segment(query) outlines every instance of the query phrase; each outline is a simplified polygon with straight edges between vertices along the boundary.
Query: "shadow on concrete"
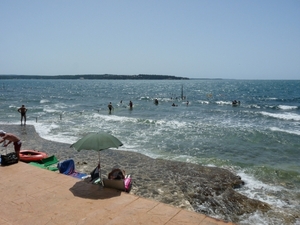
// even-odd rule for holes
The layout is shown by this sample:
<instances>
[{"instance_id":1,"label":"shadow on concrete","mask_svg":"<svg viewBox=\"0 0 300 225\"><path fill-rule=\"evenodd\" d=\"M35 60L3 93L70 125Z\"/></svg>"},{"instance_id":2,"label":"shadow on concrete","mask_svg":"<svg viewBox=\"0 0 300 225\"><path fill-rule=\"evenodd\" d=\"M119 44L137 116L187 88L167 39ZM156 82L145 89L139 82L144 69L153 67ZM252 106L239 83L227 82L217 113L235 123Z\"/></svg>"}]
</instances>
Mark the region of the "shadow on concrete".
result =
<instances>
[{"instance_id":1,"label":"shadow on concrete","mask_svg":"<svg viewBox=\"0 0 300 225\"><path fill-rule=\"evenodd\" d=\"M94 199L105 199L110 198L117 197L121 195L121 191L114 189L106 188L99 184L95 184L89 183L85 181L78 181L80 182L76 182L69 190L74 194L72 195L83 198Z\"/></svg>"}]
</instances>

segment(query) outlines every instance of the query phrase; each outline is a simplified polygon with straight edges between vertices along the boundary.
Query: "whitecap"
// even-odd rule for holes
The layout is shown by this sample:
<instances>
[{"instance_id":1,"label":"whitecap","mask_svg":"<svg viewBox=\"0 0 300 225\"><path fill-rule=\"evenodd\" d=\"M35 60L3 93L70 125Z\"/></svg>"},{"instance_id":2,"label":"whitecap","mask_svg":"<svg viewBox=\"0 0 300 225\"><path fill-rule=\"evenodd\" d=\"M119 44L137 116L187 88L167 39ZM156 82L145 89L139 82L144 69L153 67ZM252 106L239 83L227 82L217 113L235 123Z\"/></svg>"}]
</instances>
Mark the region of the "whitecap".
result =
<instances>
[{"instance_id":1,"label":"whitecap","mask_svg":"<svg viewBox=\"0 0 300 225\"><path fill-rule=\"evenodd\" d=\"M250 108L258 108L256 109L262 108L260 106L256 104L252 104L251 106L250 104Z\"/></svg>"},{"instance_id":2,"label":"whitecap","mask_svg":"<svg viewBox=\"0 0 300 225\"><path fill-rule=\"evenodd\" d=\"M299 108L296 106L280 105L279 105L278 108L284 110L291 110Z\"/></svg>"},{"instance_id":3,"label":"whitecap","mask_svg":"<svg viewBox=\"0 0 300 225\"><path fill-rule=\"evenodd\" d=\"M292 134L300 135L300 130L286 130L275 127L271 127L270 130L273 131L283 132L287 133Z\"/></svg>"},{"instance_id":4,"label":"whitecap","mask_svg":"<svg viewBox=\"0 0 300 225\"><path fill-rule=\"evenodd\" d=\"M283 190L288 191L283 188L284 187L273 185L269 185L260 181L256 179L250 175L242 171L240 171L236 174L241 177L245 184L242 188L236 189L236 191L241 193L250 198L259 200L275 206L280 208L281 207L287 206L287 203L283 201L275 195L273 194L277 192L282 192ZM272 194L269 193L274 193Z\"/></svg>"},{"instance_id":5,"label":"whitecap","mask_svg":"<svg viewBox=\"0 0 300 225\"><path fill-rule=\"evenodd\" d=\"M42 104L50 102L50 101L46 99L41 99L43 100L40 100L41 105Z\"/></svg>"},{"instance_id":6,"label":"whitecap","mask_svg":"<svg viewBox=\"0 0 300 225\"><path fill-rule=\"evenodd\" d=\"M209 104L209 101L200 100L196 101L201 104Z\"/></svg>"},{"instance_id":7,"label":"whitecap","mask_svg":"<svg viewBox=\"0 0 300 225\"><path fill-rule=\"evenodd\" d=\"M61 110L59 110L51 108L44 108L43 111L49 113L61 112Z\"/></svg>"},{"instance_id":8,"label":"whitecap","mask_svg":"<svg viewBox=\"0 0 300 225\"><path fill-rule=\"evenodd\" d=\"M271 97L269 98L265 98L268 100L277 100L279 98Z\"/></svg>"},{"instance_id":9,"label":"whitecap","mask_svg":"<svg viewBox=\"0 0 300 225\"><path fill-rule=\"evenodd\" d=\"M300 115L295 113L280 113L278 114L266 112L260 112L262 115L271 117L279 119L288 120L300 121Z\"/></svg>"},{"instance_id":10,"label":"whitecap","mask_svg":"<svg viewBox=\"0 0 300 225\"><path fill-rule=\"evenodd\" d=\"M216 101L216 104L223 105L230 105L233 103L230 101Z\"/></svg>"}]
</instances>

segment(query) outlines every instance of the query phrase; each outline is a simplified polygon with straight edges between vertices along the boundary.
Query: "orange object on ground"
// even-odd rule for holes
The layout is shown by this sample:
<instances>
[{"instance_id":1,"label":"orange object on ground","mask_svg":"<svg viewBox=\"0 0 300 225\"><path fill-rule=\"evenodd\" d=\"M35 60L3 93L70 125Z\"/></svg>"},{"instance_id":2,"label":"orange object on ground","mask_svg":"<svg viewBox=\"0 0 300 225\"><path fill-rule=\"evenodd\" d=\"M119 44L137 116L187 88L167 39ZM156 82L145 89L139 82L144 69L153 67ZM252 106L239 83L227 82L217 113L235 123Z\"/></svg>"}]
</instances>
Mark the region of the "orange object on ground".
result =
<instances>
[{"instance_id":1,"label":"orange object on ground","mask_svg":"<svg viewBox=\"0 0 300 225\"><path fill-rule=\"evenodd\" d=\"M44 152L42 152L34 150L21 150L19 154L19 157L21 161L26 162L38 162L42 160L43 159L48 157L46 153Z\"/></svg>"}]
</instances>

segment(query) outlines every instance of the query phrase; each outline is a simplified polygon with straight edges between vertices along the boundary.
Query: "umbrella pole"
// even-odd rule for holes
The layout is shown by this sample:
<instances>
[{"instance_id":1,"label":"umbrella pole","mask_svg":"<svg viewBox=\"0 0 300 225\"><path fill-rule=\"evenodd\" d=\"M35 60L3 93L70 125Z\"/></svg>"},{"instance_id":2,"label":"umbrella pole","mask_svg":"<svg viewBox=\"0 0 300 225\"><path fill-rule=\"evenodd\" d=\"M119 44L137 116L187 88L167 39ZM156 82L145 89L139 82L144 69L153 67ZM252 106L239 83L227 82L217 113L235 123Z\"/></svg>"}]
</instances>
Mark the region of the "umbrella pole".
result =
<instances>
[{"instance_id":1,"label":"umbrella pole","mask_svg":"<svg viewBox=\"0 0 300 225\"><path fill-rule=\"evenodd\" d=\"M100 151L98 151L99 161L99 173L100 183L103 185L101 173L101 169L100 158Z\"/></svg>"}]
</instances>

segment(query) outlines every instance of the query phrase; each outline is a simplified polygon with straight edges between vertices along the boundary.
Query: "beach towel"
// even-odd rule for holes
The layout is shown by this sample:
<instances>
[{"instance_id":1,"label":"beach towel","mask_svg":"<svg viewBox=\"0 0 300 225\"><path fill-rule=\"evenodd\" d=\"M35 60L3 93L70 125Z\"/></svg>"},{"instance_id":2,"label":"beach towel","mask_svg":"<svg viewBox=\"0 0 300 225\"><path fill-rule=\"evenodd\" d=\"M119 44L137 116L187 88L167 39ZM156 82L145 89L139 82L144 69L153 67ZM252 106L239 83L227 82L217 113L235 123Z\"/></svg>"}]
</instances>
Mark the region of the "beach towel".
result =
<instances>
[{"instance_id":1,"label":"beach towel","mask_svg":"<svg viewBox=\"0 0 300 225\"><path fill-rule=\"evenodd\" d=\"M52 171L57 171L58 169L56 164L59 162L57 158L56 159L55 155L53 155L51 156L41 160L41 163L37 162L31 162L28 164L41 168L46 169Z\"/></svg>"},{"instance_id":2,"label":"beach towel","mask_svg":"<svg viewBox=\"0 0 300 225\"><path fill-rule=\"evenodd\" d=\"M73 159L69 159L69 160L62 161L58 163L57 167L58 167L60 173L70 176L80 179L82 179L87 176L87 174L78 172L75 171L75 164Z\"/></svg>"},{"instance_id":3,"label":"beach towel","mask_svg":"<svg viewBox=\"0 0 300 225\"><path fill-rule=\"evenodd\" d=\"M50 166L54 164L57 164L59 162L57 158L56 159L55 155L52 155L52 156L42 159L42 165L43 163L45 167Z\"/></svg>"},{"instance_id":4,"label":"beach towel","mask_svg":"<svg viewBox=\"0 0 300 225\"><path fill-rule=\"evenodd\" d=\"M41 163L35 162L30 162L29 164L40 168L49 170L53 171L57 171L58 170L57 166L58 160L55 156L56 155L51 155L53 156L50 156L46 158L41 160Z\"/></svg>"}]
</instances>

